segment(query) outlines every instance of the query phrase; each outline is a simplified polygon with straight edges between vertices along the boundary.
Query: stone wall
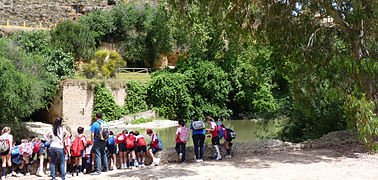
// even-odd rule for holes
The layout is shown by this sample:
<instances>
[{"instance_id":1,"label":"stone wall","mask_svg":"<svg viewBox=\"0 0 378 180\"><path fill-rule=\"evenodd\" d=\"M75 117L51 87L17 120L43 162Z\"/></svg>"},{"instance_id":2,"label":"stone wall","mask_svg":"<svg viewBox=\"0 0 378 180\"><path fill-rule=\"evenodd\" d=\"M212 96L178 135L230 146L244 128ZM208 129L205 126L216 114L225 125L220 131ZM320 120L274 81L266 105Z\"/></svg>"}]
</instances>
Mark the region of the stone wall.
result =
<instances>
[{"instance_id":1,"label":"stone wall","mask_svg":"<svg viewBox=\"0 0 378 180\"><path fill-rule=\"evenodd\" d=\"M36 27L42 24L42 27L52 27L59 22L69 19L76 20L79 16L87 13L95 9L109 9L112 5L107 5L120 0L0 0L0 24L5 25L8 18L11 25L23 26L24 21L26 21L26 26L32 27Z\"/></svg>"},{"instance_id":2,"label":"stone wall","mask_svg":"<svg viewBox=\"0 0 378 180\"><path fill-rule=\"evenodd\" d=\"M65 80L60 82L59 90L57 94L54 98L53 103L47 114L48 114L48 119L50 123L53 123L56 117L60 116L64 119L64 123L72 127L85 126L89 126L92 121L93 108L94 92L94 84L89 82L85 80ZM115 100L118 105L123 105L126 95L126 90L124 87L123 82L110 82L106 84L107 88L111 91L113 96Z\"/></svg>"}]
</instances>

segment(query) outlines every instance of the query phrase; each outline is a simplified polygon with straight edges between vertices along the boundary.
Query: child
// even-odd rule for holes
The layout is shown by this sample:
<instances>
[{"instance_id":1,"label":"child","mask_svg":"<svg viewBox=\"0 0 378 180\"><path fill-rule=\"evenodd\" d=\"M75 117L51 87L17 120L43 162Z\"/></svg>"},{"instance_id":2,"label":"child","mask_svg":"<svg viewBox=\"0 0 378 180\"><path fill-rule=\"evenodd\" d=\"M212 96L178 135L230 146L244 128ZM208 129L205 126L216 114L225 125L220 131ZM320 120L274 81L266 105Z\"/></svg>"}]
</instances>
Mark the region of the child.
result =
<instances>
[{"instance_id":1,"label":"child","mask_svg":"<svg viewBox=\"0 0 378 180\"><path fill-rule=\"evenodd\" d=\"M130 169L134 169L135 168L134 164L135 160L135 152L136 146L137 142L136 144L136 139L132 131L131 131L127 137L126 138L126 152L127 150L126 158L126 162L130 162L128 160L130 160L130 159L128 159L128 154L130 154L130 156L131 160L130 164Z\"/></svg>"},{"instance_id":2,"label":"child","mask_svg":"<svg viewBox=\"0 0 378 180\"><path fill-rule=\"evenodd\" d=\"M79 127L77 130L78 134L76 135L74 140L72 144L72 156L75 157L75 161L73 174L71 175L76 176L76 175L78 176L83 175L82 170L82 157L86 156L85 155L84 149L87 145L87 140L85 136L83 135L84 129L83 127Z\"/></svg>"},{"instance_id":3,"label":"child","mask_svg":"<svg viewBox=\"0 0 378 180\"><path fill-rule=\"evenodd\" d=\"M71 137L72 139L72 133L71 129L67 126L65 126L66 130L70 133L70 136L65 136L64 139L63 144L64 142L64 147L65 163L65 171L67 175L67 177L69 177L72 175L67 172L68 170L68 166L71 162L71 152L72 142Z\"/></svg>"},{"instance_id":4,"label":"child","mask_svg":"<svg viewBox=\"0 0 378 180\"><path fill-rule=\"evenodd\" d=\"M109 137L107 141L107 148L110 155L110 160L111 164L110 168L114 170L117 170L116 165L116 145L114 136L112 131L110 131L110 133Z\"/></svg>"},{"instance_id":5,"label":"child","mask_svg":"<svg viewBox=\"0 0 378 180\"><path fill-rule=\"evenodd\" d=\"M37 160L39 157L39 166L36 173L36 176L44 177L48 176L44 173L43 168L44 163L45 149L45 139L38 140L40 139L36 138L33 141L35 142L33 150L33 154L32 156L34 160L34 155L37 155Z\"/></svg>"},{"instance_id":6,"label":"child","mask_svg":"<svg viewBox=\"0 0 378 180\"><path fill-rule=\"evenodd\" d=\"M139 166L143 168L145 166L144 163L147 150L146 145L146 143L144 139L143 135L142 135L137 131L135 132L135 136L137 143L137 150L136 148L138 163L139 161Z\"/></svg>"},{"instance_id":7,"label":"child","mask_svg":"<svg viewBox=\"0 0 378 180\"><path fill-rule=\"evenodd\" d=\"M160 159L155 157L154 156L154 155L159 149L158 145L159 141L157 137L153 132L151 129L147 129L147 134L151 137L150 141L151 142L147 145L151 147L148 149L148 153L147 154L153 161L151 165L152 166L158 165L160 161Z\"/></svg>"},{"instance_id":8,"label":"child","mask_svg":"<svg viewBox=\"0 0 378 180\"><path fill-rule=\"evenodd\" d=\"M87 140L87 147L85 149L85 155L83 159L83 173L86 174L87 172L91 172L89 170L89 168L91 164L91 154L92 148L93 144L92 146L92 142L91 140Z\"/></svg>"},{"instance_id":9,"label":"child","mask_svg":"<svg viewBox=\"0 0 378 180\"><path fill-rule=\"evenodd\" d=\"M12 171L11 166L12 168L11 157L11 151L13 148L13 136L9 133L11 133L11 128L9 127L4 127L2 131L1 132L0 140L2 140L7 145L8 149L3 152L1 152L2 168L2 175L1 179L5 179L6 175L6 168L8 164L8 172L9 170L7 177L11 176Z\"/></svg>"},{"instance_id":10,"label":"child","mask_svg":"<svg viewBox=\"0 0 378 180\"><path fill-rule=\"evenodd\" d=\"M206 122L209 124L210 128L211 129L206 129L206 131L210 132L212 136L212 142L215 152L216 150L217 156L214 160L220 160L222 158L220 152L219 146L218 146L220 142L219 142L220 140L218 136L218 134L216 124L214 121L214 119L208 116L206 118Z\"/></svg>"},{"instance_id":11,"label":"child","mask_svg":"<svg viewBox=\"0 0 378 180\"><path fill-rule=\"evenodd\" d=\"M49 151L50 146L50 142L52 142L52 136L47 137L50 139L47 141L45 141L44 146L46 148L47 156L48 161L46 167L46 174L50 176L51 174L50 169L51 163L51 159Z\"/></svg>"},{"instance_id":12,"label":"child","mask_svg":"<svg viewBox=\"0 0 378 180\"><path fill-rule=\"evenodd\" d=\"M23 149L19 146L15 146L15 142L13 142L13 147L11 151L11 162L15 164L17 166L18 166L16 170L12 172L9 173L11 173L10 175L21 177L19 176L23 176L24 175L20 173L20 167L22 167L26 164L22 161L21 149Z\"/></svg>"},{"instance_id":13,"label":"child","mask_svg":"<svg viewBox=\"0 0 378 180\"><path fill-rule=\"evenodd\" d=\"M29 166L30 162L29 160L32 154L33 150L33 143L28 141L27 139L23 139L22 138L20 147L21 155L21 163L20 167L16 169L15 174L17 176L23 176L20 172L23 168L25 165L26 169L26 176L28 176L30 175L30 171Z\"/></svg>"},{"instance_id":14,"label":"child","mask_svg":"<svg viewBox=\"0 0 378 180\"><path fill-rule=\"evenodd\" d=\"M185 156L186 158L186 143L189 139L189 135L188 130L185 126L185 122L182 120L178 120L179 126L176 131L175 140L176 145L175 149L179 157L179 160L183 161L181 162L184 163L186 162Z\"/></svg>"},{"instance_id":15,"label":"child","mask_svg":"<svg viewBox=\"0 0 378 180\"><path fill-rule=\"evenodd\" d=\"M121 169L126 169L127 165L126 164L127 160L126 155L126 139L128 131L126 129L121 132L123 133L118 134L118 135L116 139L117 145L118 143L119 152L119 156L121 167Z\"/></svg>"}]
</instances>

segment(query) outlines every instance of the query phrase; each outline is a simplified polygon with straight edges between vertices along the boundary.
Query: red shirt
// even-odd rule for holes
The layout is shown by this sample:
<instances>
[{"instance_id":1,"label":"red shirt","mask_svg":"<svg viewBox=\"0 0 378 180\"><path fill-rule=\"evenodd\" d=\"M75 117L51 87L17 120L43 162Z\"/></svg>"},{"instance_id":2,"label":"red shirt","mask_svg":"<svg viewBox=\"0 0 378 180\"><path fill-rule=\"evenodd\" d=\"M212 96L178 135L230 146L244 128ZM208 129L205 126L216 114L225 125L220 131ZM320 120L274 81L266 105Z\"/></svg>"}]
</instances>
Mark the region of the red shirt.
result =
<instances>
[{"instance_id":1,"label":"red shirt","mask_svg":"<svg viewBox=\"0 0 378 180\"><path fill-rule=\"evenodd\" d=\"M155 134L153 133L151 136L151 138L150 143L151 143L150 147L154 147L158 149L159 149L158 144L158 140Z\"/></svg>"},{"instance_id":2,"label":"red shirt","mask_svg":"<svg viewBox=\"0 0 378 180\"><path fill-rule=\"evenodd\" d=\"M143 136L142 135L138 135L137 137L136 135L137 143L137 147L144 146L146 146L146 143Z\"/></svg>"},{"instance_id":3,"label":"red shirt","mask_svg":"<svg viewBox=\"0 0 378 180\"><path fill-rule=\"evenodd\" d=\"M217 129L216 124L216 123L211 121L210 124L210 129ZM210 131L210 132L212 135L212 137L216 137L218 134L219 133L215 130L216 131Z\"/></svg>"},{"instance_id":4,"label":"red shirt","mask_svg":"<svg viewBox=\"0 0 378 180\"><path fill-rule=\"evenodd\" d=\"M135 146L136 139L134 135L130 134L126 137L126 148L131 148Z\"/></svg>"},{"instance_id":5,"label":"red shirt","mask_svg":"<svg viewBox=\"0 0 378 180\"><path fill-rule=\"evenodd\" d=\"M181 126L177 128L176 132L177 138L176 139L176 143L179 143L184 141L181 141L180 137L182 129Z\"/></svg>"}]
</instances>

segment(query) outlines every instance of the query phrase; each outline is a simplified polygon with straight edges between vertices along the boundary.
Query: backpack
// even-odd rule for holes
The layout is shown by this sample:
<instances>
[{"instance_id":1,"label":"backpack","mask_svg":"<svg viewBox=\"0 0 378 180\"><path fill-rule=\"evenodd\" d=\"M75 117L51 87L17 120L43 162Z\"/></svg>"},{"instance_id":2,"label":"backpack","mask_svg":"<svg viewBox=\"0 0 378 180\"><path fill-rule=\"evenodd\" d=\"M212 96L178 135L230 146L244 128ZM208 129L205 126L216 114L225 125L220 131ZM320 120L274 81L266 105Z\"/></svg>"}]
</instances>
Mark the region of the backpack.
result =
<instances>
[{"instance_id":1,"label":"backpack","mask_svg":"<svg viewBox=\"0 0 378 180\"><path fill-rule=\"evenodd\" d=\"M178 127L182 129L181 130L179 137L182 142L188 142L189 140L189 133L187 128L185 127Z\"/></svg>"},{"instance_id":2,"label":"backpack","mask_svg":"<svg viewBox=\"0 0 378 180\"><path fill-rule=\"evenodd\" d=\"M205 129L205 125L203 121L193 121L193 127L196 131L197 130Z\"/></svg>"},{"instance_id":3,"label":"backpack","mask_svg":"<svg viewBox=\"0 0 378 180\"><path fill-rule=\"evenodd\" d=\"M2 137L0 140L0 151L1 153L7 151L9 148L9 140L6 138Z\"/></svg>"},{"instance_id":4,"label":"backpack","mask_svg":"<svg viewBox=\"0 0 378 180\"><path fill-rule=\"evenodd\" d=\"M218 136L221 140L225 135L222 125L223 124L219 122L218 124L217 122L216 130L217 128Z\"/></svg>"},{"instance_id":5,"label":"backpack","mask_svg":"<svg viewBox=\"0 0 378 180\"><path fill-rule=\"evenodd\" d=\"M27 156L32 155L33 151L33 145L30 141L30 143L25 143L21 145L23 146L19 146L23 149L22 150L21 152L23 156Z\"/></svg>"},{"instance_id":6,"label":"backpack","mask_svg":"<svg viewBox=\"0 0 378 180\"><path fill-rule=\"evenodd\" d=\"M40 149L40 145L41 141L40 140L34 145L33 152L34 153L38 153Z\"/></svg>"},{"instance_id":7,"label":"backpack","mask_svg":"<svg viewBox=\"0 0 378 180\"><path fill-rule=\"evenodd\" d=\"M133 135L128 135L126 138L126 148L128 148L129 149L134 147L135 145L135 140L134 142L135 139Z\"/></svg>"},{"instance_id":8,"label":"backpack","mask_svg":"<svg viewBox=\"0 0 378 180\"><path fill-rule=\"evenodd\" d=\"M118 135L116 138L117 145L118 144L125 142L126 136L125 134L121 133L119 134Z\"/></svg>"},{"instance_id":9,"label":"backpack","mask_svg":"<svg viewBox=\"0 0 378 180\"><path fill-rule=\"evenodd\" d=\"M108 145L114 145L115 143L115 139L113 135L111 135L108 139Z\"/></svg>"},{"instance_id":10,"label":"backpack","mask_svg":"<svg viewBox=\"0 0 378 180\"><path fill-rule=\"evenodd\" d=\"M158 140L158 144L157 144L159 149L162 150L163 148L163 143L159 137L155 134L155 136L156 136Z\"/></svg>"},{"instance_id":11,"label":"backpack","mask_svg":"<svg viewBox=\"0 0 378 180\"><path fill-rule=\"evenodd\" d=\"M78 135L76 136L75 137L75 138L72 144L72 156L77 157L81 155L81 150L85 149L84 148L84 145L82 139L81 141L82 136Z\"/></svg>"},{"instance_id":12,"label":"backpack","mask_svg":"<svg viewBox=\"0 0 378 180\"><path fill-rule=\"evenodd\" d=\"M100 124L99 135L99 139L102 140L106 140L109 136L110 132L109 134L110 131L108 125L105 123L101 123L100 121L96 121Z\"/></svg>"},{"instance_id":13,"label":"backpack","mask_svg":"<svg viewBox=\"0 0 378 180\"><path fill-rule=\"evenodd\" d=\"M18 146L15 146L12 150L11 152L12 162L18 165L19 164L21 163L21 155L22 147Z\"/></svg>"},{"instance_id":14,"label":"backpack","mask_svg":"<svg viewBox=\"0 0 378 180\"><path fill-rule=\"evenodd\" d=\"M236 138L236 134L233 130L226 128L227 134L227 138L230 139L235 139Z\"/></svg>"}]
</instances>

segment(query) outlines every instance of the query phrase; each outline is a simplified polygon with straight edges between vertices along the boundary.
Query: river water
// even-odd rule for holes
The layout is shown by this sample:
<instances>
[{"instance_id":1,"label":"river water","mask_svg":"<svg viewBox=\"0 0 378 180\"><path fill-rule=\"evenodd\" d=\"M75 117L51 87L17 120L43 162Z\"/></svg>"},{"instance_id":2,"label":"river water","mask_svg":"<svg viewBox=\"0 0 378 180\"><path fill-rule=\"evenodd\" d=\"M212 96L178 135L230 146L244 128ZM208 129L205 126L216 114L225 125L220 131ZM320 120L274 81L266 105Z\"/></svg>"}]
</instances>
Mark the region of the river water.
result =
<instances>
[{"instance_id":1,"label":"river water","mask_svg":"<svg viewBox=\"0 0 378 180\"><path fill-rule=\"evenodd\" d=\"M236 132L236 139L233 140L233 142L248 142L257 141L257 132L260 136L265 134L263 125L262 124L252 120L229 120L227 121L222 122L225 126L226 127L231 129ZM174 142L175 134L177 127L172 127L168 128L158 129L153 129L158 135L162 141L164 145L164 148L170 148L175 146ZM129 131L133 130L134 131L138 131L144 136L147 144L150 138L149 137L146 133L146 129L128 129ZM193 146L193 142L191 137L188 143L187 141L187 146ZM116 135L121 132L121 129L112 129ZM209 142L208 137L205 141L205 142ZM207 123L204 124L206 124L206 128L209 128ZM187 127L190 127L190 124L187 124ZM221 140L221 143L223 143L223 140ZM268 125L268 130L270 126Z\"/></svg>"}]
</instances>

